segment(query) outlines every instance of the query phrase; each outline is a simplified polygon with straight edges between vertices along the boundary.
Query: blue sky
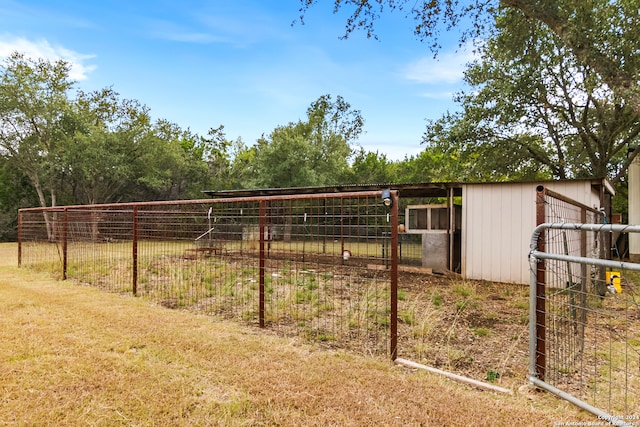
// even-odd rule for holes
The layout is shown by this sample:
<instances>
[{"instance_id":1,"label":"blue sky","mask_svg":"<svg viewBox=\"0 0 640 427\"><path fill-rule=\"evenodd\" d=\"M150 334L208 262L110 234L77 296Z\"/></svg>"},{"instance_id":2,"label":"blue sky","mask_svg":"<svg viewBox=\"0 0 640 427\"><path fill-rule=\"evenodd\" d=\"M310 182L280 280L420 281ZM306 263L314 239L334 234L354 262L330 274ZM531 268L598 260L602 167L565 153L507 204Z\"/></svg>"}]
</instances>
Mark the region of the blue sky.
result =
<instances>
[{"instance_id":1,"label":"blue sky","mask_svg":"<svg viewBox=\"0 0 640 427\"><path fill-rule=\"evenodd\" d=\"M298 22L299 0L205 0L73 1L0 0L0 58L18 50L30 56L51 59L63 58L73 64L72 77L84 91L110 86L124 98L136 99L148 107L154 119L163 118L203 135L211 128L223 124L228 139L242 138L248 146L278 126L304 119L307 107L322 94L340 95L364 116L364 133L356 143L368 151L378 151L395 160L416 154L424 148L420 143L427 119L436 119L448 110L457 109L451 94L460 89L464 64L471 59L470 54L459 50L454 34L435 60L426 43L419 42L412 33L412 22L399 12L385 14L376 27L379 40L367 39L363 33L356 33L342 41L346 14L332 14L332 0L315 7L306 14L304 26Z\"/></svg>"}]
</instances>

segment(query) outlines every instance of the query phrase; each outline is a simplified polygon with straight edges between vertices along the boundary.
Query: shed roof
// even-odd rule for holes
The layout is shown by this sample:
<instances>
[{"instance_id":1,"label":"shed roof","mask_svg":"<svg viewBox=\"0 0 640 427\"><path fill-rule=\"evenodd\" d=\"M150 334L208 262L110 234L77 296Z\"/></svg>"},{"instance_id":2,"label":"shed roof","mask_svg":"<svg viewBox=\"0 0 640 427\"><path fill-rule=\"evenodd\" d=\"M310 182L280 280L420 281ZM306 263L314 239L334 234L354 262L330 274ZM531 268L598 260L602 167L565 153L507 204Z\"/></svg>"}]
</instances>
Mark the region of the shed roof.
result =
<instances>
[{"instance_id":1,"label":"shed roof","mask_svg":"<svg viewBox=\"0 0 640 427\"><path fill-rule=\"evenodd\" d=\"M422 183L408 183L358 184L281 188L244 189L238 190L206 190L202 192L213 198L222 197L229 198L238 197L271 196L298 194L315 194L341 192L368 191L374 191L389 188L398 190L401 197L445 197L449 195L449 190L452 189L454 196L462 196L462 186L489 185L531 184L535 185L544 184L550 182L559 182L552 180L538 180L532 181L486 182L456 182L436 183L432 182ZM606 179L579 179L577 180L560 180L567 182L590 181L592 185L597 188L604 186L606 193L615 194L613 188Z\"/></svg>"}]
</instances>

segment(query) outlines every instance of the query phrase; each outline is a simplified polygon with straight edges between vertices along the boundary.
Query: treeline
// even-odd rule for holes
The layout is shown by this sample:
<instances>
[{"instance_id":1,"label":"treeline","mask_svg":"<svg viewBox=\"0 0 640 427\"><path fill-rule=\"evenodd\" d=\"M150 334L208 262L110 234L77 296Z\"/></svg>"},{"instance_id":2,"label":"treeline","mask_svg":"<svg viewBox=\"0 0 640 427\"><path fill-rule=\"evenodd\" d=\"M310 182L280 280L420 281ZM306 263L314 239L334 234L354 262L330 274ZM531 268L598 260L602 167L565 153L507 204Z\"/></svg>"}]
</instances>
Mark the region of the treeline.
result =
<instances>
[{"instance_id":1,"label":"treeline","mask_svg":"<svg viewBox=\"0 0 640 427\"><path fill-rule=\"evenodd\" d=\"M240 139L228 140L222 126L212 127L207 135L199 135L163 119L152 120L149 108L136 100L122 99L112 87L86 93L75 89L69 77L70 65L63 61L31 60L15 52L6 59L0 71L0 240L8 240L16 238L18 208L25 207L202 198L202 190L312 186L354 183L412 182L453 179L455 169L444 165L441 158L427 150L422 155L392 162L383 153L367 151L356 145L365 121L360 112L339 96L323 95L309 105L305 119L279 126L250 146Z\"/></svg>"},{"instance_id":2,"label":"treeline","mask_svg":"<svg viewBox=\"0 0 640 427\"><path fill-rule=\"evenodd\" d=\"M527 37L542 47L532 51L513 48L510 28L522 26L521 17L508 14L495 22L498 32L481 48L482 58L468 65L465 81L473 90L455 95L461 110L427 122L422 140L425 149L416 155L393 161L381 152L364 150L357 142L364 128L364 117L340 96L324 95L310 103L304 119L279 126L252 143L226 138L223 125L215 125L203 136L163 119L153 120L148 107L136 100L122 99L112 87L83 93L69 77L70 65L63 61L31 60L15 52L0 65L0 241L16 238L17 210L22 207L202 198L202 190L216 190L383 183L522 180L608 177L618 190L613 210L624 213L627 208L627 168L639 151L640 115L587 67L582 67L551 32L538 28Z\"/></svg>"}]
</instances>

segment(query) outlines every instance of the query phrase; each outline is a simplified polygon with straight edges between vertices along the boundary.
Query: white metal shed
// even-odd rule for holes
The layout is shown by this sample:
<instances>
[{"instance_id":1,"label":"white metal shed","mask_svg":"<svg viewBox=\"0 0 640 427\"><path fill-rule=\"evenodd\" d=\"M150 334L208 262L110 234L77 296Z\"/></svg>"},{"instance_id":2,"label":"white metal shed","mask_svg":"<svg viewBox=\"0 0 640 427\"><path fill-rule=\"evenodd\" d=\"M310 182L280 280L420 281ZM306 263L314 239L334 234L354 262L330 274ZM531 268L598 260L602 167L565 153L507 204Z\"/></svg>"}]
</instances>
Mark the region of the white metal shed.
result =
<instances>
[{"instance_id":1,"label":"white metal shed","mask_svg":"<svg viewBox=\"0 0 640 427\"><path fill-rule=\"evenodd\" d=\"M532 231L536 226L536 189L541 186L590 207L597 209L605 208L606 200L605 194L613 194L613 190L606 180L565 180L557 181L511 183L484 183L462 184L461 273L464 278L510 283L527 284L530 279L528 255Z\"/></svg>"}]
</instances>

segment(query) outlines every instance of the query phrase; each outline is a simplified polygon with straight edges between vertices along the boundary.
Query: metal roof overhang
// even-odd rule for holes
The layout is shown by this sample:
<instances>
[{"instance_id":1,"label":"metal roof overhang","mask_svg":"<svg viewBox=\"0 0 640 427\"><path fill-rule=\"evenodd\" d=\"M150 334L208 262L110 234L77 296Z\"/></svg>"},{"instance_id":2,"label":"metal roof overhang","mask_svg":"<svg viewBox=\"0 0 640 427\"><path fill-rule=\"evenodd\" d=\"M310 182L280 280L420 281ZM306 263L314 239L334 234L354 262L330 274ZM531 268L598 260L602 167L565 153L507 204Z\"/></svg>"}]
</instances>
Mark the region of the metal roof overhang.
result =
<instances>
[{"instance_id":1,"label":"metal roof overhang","mask_svg":"<svg viewBox=\"0 0 640 427\"><path fill-rule=\"evenodd\" d=\"M537 180L532 181L480 182L414 183L396 184L392 183L380 184L339 185L327 186L302 187L282 188L247 189L235 190L204 190L203 193L212 198L229 198L263 196L277 196L350 192L367 191L379 191L385 189L398 190L400 197L446 197L450 195L449 191L453 190L453 196L462 196L462 186L485 185L503 185L528 183L534 185L544 184L550 182L559 182L555 180ZM614 195L615 191L607 179L585 179L561 180L558 181L589 181L596 189L603 187L605 192Z\"/></svg>"},{"instance_id":2,"label":"metal roof overhang","mask_svg":"<svg viewBox=\"0 0 640 427\"><path fill-rule=\"evenodd\" d=\"M462 186L458 183L425 183L403 184L391 184L343 185L308 187L278 188L252 189L234 190L205 190L202 192L213 198L218 198L222 197L229 198L239 197L272 196L311 194L350 192L369 191L378 191L384 189L389 189L398 190L400 197L447 197L451 188L455 196L462 196Z\"/></svg>"}]
</instances>

